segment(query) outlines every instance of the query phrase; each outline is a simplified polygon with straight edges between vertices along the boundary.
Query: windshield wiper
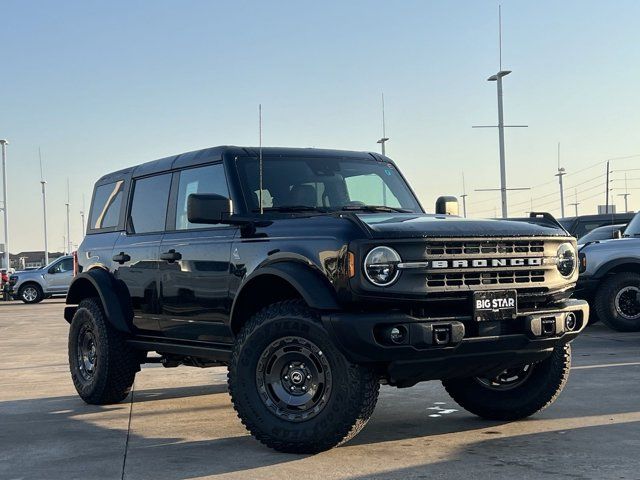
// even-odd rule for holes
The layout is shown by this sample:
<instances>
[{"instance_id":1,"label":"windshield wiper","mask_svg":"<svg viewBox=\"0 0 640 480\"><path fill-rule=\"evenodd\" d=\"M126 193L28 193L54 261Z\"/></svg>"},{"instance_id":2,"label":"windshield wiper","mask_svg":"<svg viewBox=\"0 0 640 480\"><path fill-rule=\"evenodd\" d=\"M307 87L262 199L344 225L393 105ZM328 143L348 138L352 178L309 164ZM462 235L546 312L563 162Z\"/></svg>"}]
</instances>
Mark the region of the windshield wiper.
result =
<instances>
[{"instance_id":1,"label":"windshield wiper","mask_svg":"<svg viewBox=\"0 0 640 480\"><path fill-rule=\"evenodd\" d=\"M266 212L300 212L311 211L326 212L327 210L322 207L313 206L297 205L282 205L284 206L270 207L265 207L262 209ZM260 212L260 209L253 209L252 212Z\"/></svg>"},{"instance_id":2,"label":"windshield wiper","mask_svg":"<svg viewBox=\"0 0 640 480\"><path fill-rule=\"evenodd\" d=\"M414 213L408 209L394 207L374 205L346 205L341 207L341 210L348 211L356 211L379 212L384 212L407 213Z\"/></svg>"}]
</instances>

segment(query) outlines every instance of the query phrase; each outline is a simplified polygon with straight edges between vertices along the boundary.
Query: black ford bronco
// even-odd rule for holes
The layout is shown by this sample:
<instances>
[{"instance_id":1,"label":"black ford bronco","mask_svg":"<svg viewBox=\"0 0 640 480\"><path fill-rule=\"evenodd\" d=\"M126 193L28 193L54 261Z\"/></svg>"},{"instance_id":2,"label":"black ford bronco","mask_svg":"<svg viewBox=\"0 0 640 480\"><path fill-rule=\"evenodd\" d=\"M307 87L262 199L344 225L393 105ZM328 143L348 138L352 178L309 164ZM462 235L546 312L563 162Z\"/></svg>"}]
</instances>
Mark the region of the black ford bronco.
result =
<instances>
[{"instance_id":1,"label":"black ford bronco","mask_svg":"<svg viewBox=\"0 0 640 480\"><path fill-rule=\"evenodd\" d=\"M447 214L457 206L444 196L433 214L427 214L392 160L374 153L308 149L217 147L166 158L108 174L95 185L87 234L77 253L77 273L68 293L65 317L70 324L69 359L72 378L79 395L91 405L120 402L128 395L142 363L159 362L166 366L228 366L228 388L240 420L256 438L268 446L284 452L316 452L344 443L363 428L375 408L380 383L405 388L425 380L441 380L452 398L470 412L489 419L512 420L530 416L554 402L570 374L570 343L585 326L589 311L586 302L570 298L578 276L576 241L547 213L516 220L470 220Z\"/></svg>"}]
</instances>

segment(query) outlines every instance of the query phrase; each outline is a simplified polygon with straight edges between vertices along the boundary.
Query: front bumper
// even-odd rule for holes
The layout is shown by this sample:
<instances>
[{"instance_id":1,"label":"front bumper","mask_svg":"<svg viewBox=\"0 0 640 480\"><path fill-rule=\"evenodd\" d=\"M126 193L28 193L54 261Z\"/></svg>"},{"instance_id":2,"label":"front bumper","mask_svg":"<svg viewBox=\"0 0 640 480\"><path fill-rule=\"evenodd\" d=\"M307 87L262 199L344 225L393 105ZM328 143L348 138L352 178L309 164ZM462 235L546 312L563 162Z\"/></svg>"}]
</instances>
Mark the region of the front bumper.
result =
<instances>
[{"instance_id":1,"label":"front bumper","mask_svg":"<svg viewBox=\"0 0 640 480\"><path fill-rule=\"evenodd\" d=\"M383 370L390 383L399 386L410 386L420 381L471 376L502 370L508 367L540 361L549 356L555 347L565 344L574 339L586 326L589 315L589 307L586 301L571 299L548 308L519 312L517 318L498 322L474 322L471 317L419 318L400 313L332 313L323 317L323 323L343 352L352 362L372 364ZM405 334L401 343L393 343L389 338L388 332L391 327L400 328ZM575 320L575 326L571 329L568 325L569 313Z\"/></svg>"}]
</instances>

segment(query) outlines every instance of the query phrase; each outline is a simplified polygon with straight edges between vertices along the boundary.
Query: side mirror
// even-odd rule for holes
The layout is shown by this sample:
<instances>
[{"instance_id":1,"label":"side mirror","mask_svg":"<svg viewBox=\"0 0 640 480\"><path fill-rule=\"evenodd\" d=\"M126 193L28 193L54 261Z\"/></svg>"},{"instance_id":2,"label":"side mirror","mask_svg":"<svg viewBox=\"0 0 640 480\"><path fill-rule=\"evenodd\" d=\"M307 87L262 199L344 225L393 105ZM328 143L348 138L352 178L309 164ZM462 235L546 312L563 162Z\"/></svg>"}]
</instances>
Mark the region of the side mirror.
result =
<instances>
[{"instance_id":1,"label":"side mirror","mask_svg":"<svg viewBox=\"0 0 640 480\"><path fill-rule=\"evenodd\" d=\"M51 274L55 274L56 272L55 267L52 267L48 269L48 273Z\"/></svg>"},{"instance_id":2,"label":"side mirror","mask_svg":"<svg viewBox=\"0 0 640 480\"><path fill-rule=\"evenodd\" d=\"M618 239L622 238L622 231L618 229L617 229L612 232L612 238L614 239Z\"/></svg>"},{"instance_id":3,"label":"side mirror","mask_svg":"<svg viewBox=\"0 0 640 480\"><path fill-rule=\"evenodd\" d=\"M457 198L453 196L440 196L436 201L435 209L435 213L441 215L459 215L459 204Z\"/></svg>"},{"instance_id":4,"label":"side mirror","mask_svg":"<svg viewBox=\"0 0 640 480\"><path fill-rule=\"evenodd\" d=\"M208 224L217 224L222 223L231 215L231 206L230 199L220 195L214 194L189 194L187 204L187 215L189 223Z\"/></svg>"}]
</instances>

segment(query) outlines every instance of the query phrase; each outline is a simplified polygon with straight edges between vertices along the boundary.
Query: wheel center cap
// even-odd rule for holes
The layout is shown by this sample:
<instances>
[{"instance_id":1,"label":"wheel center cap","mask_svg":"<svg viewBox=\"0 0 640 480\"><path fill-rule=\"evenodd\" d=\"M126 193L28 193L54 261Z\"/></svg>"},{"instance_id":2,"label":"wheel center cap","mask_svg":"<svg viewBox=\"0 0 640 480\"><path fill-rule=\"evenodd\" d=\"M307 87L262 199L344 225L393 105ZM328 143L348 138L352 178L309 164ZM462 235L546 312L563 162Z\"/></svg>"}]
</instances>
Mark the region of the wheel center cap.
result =
<instances>
[{"instance_id":1,"label":"wheel center cap","mask_svg":"<svg viewBox=\"0 0 640 480\"><path fill-rule=\"evenodd\" d=\"M302 372L301 372L297 370L293 371L290 375L291 380L293 384L297 385L301 384L304 380L304 376Z\"/></svg>"}]
</instances>

